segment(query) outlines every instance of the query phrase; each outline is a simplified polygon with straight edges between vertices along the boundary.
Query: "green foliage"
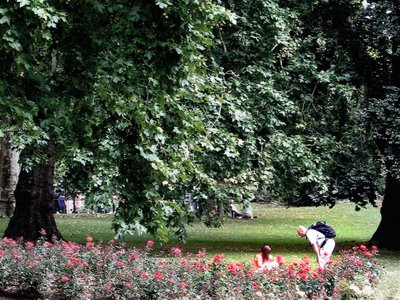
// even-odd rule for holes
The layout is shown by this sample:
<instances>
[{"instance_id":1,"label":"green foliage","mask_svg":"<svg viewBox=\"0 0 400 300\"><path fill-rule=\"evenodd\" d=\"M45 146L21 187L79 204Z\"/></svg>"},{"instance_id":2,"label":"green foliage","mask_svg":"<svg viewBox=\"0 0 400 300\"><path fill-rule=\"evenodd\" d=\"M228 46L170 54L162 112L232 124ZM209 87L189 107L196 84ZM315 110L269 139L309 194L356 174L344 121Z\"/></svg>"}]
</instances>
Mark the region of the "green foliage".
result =
<instances>
[{"instance_id":1,"label":"green foliage","mask_svg":"<svg viewBox=\"0 0 400 300\"><path fill-rule=\"evenodd\" d=\"M388 71L391 37L396 35L397 10L386 14L389 2L365 9L357 1L311 2L261 0L229 1L177 1L171 0L143 1L36 1L22 0L0 4L0 32L3 41L0 45L0 137L7 131L15 131L15 143L22 149L21 160L24 169L31 169L47 158L46 151L51 143L56 146L56 182L71 193L84 192L91 205L99 207L115 204L116 212L113 227L118 235L150 233L166 242L171 232L184 240L187 225L198 217L208 226L220 227L224 220L223 209L228 200L249 201L264 193L290 205L334 205L337 199L351 199L358 208L373 204L383 185L383 160L394 174L398 174L397 145L398 114L396 108L397 82L382 88L389 77ZM360 70L361 61L348 45L366 55L374 75L382 75L376 91ZM202 210L193 212L185 200L189 194L199 200ZM369 99L379 99L364 106L366 92ZM382 141L385 146L377 147L376 141Z\"/></svg>"}]
</instances>

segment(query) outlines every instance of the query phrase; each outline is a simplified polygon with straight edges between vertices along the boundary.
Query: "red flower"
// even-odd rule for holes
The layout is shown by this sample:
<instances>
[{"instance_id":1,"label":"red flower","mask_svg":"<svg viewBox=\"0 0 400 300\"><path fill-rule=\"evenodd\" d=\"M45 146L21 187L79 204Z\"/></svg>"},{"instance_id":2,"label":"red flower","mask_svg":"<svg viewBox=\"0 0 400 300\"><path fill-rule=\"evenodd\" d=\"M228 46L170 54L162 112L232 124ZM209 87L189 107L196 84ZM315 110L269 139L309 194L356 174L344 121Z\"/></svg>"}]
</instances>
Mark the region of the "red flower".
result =
<instances>
[{"instance_id":1,"label":"red flower","mask_svg":"<svg viewBox=\"0 0 400 300\"><path fill-rule=\"evenodd\" d=\"M261 287L259 283L254 281L251 283L252 287L256 290L259 290Z\"/></svg>"},{"instance_id":2,"label":"red flower","mask_svg":"<svg viewBox=\"0 0 400 300\"><path fill-rule=\"evenodd\" d=\"M368 258L369 258L373 255L369 252L365 252L364 256Z\"/></svg>"},{"instance_id":3,"label":"red flower","mask_svg":"<svg viewBox=\"0 0 400 300\"><path fill-rule=\"evenodd\" d=\"M161 272L160 271L156 271L154 274L154 278L161 281L162 280L165 278L163 277Z\"/></svg>"},{"instance_id":4,"label":"red flower","mask_svg":"<svg viewBox=\"0 0 400 300\"><path fill-rule=\"evenodd\" d=\"M208 266L202 265L199 267L200 271L207 271L208 270Z\"/></svg>"},{"instance_id":5,"label":"red flower","mask_svg":"<svg viewBox=\"0 0 400 300\"><path fill-rule=\"evenodd\" d=\"M219 262L221 262L224 257L224 254L218 254L220 255L215 255L214 257L214 261L218 263Z\"/></svg>"},{"instance_id":6,"label":"red flower","mask_svg":"<svg viewBox=\"0 0 400 300\"><path fill-rule=\"evenodd\" d=\"M148 241L147 242L146 246L150 248L154 246L154 242L150 240Z\"/></svg>"},{"instance_id":7,"label":"red flower","mask_svg":"<svg viewBox=\"0 0 400 300\"><path fill-rule=\"evenodd\" d=\"M136 260L138 257L139 256L135 253L131 253L129 256L129 259L132 260Z\"/></svg>"},{"instance_id":8,"label":"red flower","mask_svg":"<svg viewBox=\"0 0 400 300\"><path fill-rule=\"evenodd\" d=\"M362 251L364 251L368 248L364 245L360 245L359 249Z\"/></svg>"},{"instance_id":9,"label":"red flower","mask_svg":"<svg viewBox=\"0 0 400 300\"><path fill-rule=\"evenodd\" d=\"M199 261L193 261L192 264L193 266L197 266L201 264L200 263Z\"/></svg>"},{"instance_id":10,"label":"red flower","mask_svg":"<svg viewBox=\"0 0 400 300\"><path fill-rule=\"evenodd\" d=\"M233 264L229 264L228 267L229 271L232 275L236 275L237 273L237 269L235 265Z\"/></svg>"},{"instance_id":11,"label":"red flower","mask_svg":"<svg viewBox=\"0 0 400 300\"><path fill-rule=\"evenodd\" d=\"M308 273L301 273L300 276L303 280L306 280L308 277Z\"/></svg>"}]
</instances>

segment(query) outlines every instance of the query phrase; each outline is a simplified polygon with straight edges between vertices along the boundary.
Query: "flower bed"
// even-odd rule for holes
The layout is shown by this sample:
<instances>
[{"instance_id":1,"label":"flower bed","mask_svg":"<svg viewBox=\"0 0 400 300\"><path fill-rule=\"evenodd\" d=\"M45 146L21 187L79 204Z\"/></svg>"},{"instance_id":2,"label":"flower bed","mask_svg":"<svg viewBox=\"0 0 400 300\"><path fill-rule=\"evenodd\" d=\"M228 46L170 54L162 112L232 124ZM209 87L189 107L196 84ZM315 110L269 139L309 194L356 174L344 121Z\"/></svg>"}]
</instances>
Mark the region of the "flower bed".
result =
<instances>
[{"instance_id":1,"label":"flower bed","mask_svg":"<svg viewBox=\"0 0 400 300\"><path fill-rule=\"evenodd\" d=\"M331 262L325 270L317 269L313 271L307 255L301 261L285 264L282 256L276 256L280 266L270 271L259 273L251 269L250 263L236 263L225 261L223 254L208 257L204 251L200 251L196 254L183 253L181 249L176 247L171 248L169 257L158 257L152 253L153 242L149 240L143 249L129 249L111 241L107 245L95 244L88 236L86 246L64 241L47 242L43 239L34 244L30 242L16 241L5 238L0 241L0 295L18 295L33 299L364 299L373 298L376 285L383 270L374 257L379 254L376 248L368 249L363 245L341 252L340 258Z\"/></svg>"}]
</instances>

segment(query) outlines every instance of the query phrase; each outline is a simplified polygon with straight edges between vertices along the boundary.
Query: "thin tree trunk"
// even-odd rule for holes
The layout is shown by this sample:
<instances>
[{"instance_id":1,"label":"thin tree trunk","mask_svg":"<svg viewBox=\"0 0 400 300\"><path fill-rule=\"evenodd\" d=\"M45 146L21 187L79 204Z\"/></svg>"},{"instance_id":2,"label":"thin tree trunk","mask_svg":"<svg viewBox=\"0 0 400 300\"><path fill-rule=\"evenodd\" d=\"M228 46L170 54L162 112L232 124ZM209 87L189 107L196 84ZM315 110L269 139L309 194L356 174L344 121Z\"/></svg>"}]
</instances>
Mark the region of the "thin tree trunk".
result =
<instances>
[{"instance_id":1,"label":"thin tree trunk","mask_svg":"<svg viewBox=\"0 0 400 300\"><path fill-rule=\"evenodd\" d=\"M53 144L47 146L47 161L41 165L37 166L34 170L30 171L21 170L18 183L14 193L16 200L16 205L14 213L4 233L4 237L16 239L22 237L26 240L34 241L41 237L45 231L47 240L56 239L62 239L61 233L58 231L53 214L53 199L54 194L53 189L54 162L55 148Z\"/></svg>"},{"instance_id":2,"label":"thin tree trunk","mask_svg":"<svg viewBox=\"0 0 400 300\"><path fill-rule=\"evenodd\" d=\"M19 170L18 160L19 156L19 152L12 149L11 138L12 138L11 134L7 134L1 141L0 160L0 217L11 217L15 207L15 201L14 192L18 178Z\"/></svg>"}]
</instances>

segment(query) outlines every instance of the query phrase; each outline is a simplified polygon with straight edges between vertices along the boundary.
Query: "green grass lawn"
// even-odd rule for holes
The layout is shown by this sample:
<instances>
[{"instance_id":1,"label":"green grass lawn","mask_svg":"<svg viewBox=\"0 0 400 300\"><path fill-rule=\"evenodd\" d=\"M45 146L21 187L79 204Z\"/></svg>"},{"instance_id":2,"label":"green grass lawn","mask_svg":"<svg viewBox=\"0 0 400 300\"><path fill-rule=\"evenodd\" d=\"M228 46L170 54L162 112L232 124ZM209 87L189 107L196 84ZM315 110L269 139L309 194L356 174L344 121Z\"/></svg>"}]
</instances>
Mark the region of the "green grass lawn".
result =
<instances>
[{"instance_id":1,"label":"green grass lawn","mask_svg":"<svg viewBox=\"0 0 400 300\"><path fill-rule=\"evenodd\" d=\"M274 255L282 255L286 263L298 260L305 254L309 255L314 263L314 258L311 248L306 240L297 236L296 229L299 224L307 226L318 220L324 220L335 228L337 235L337 250L364 243L369 240L379 224L380 218L379 208L370 207L357 212L354 208L354 204L347 202L341 202L331 209L327 207L288 208L280 206L257 204L253 205L254 212L257 218L250 220L228 220L222 228L208 228L199 222L188 227L188 236L187 243L181 244L175 239L155 248L162 254L173 246L181 247L184 252L196 253L205 248L207 253L212 254L224 253L227 260L249 262L259 250L264 243L272 245ZM112 215L56 215L56 221L59 229L65 239L81 243L85 241L86 236L91 235L96 242L102 241L106 242L113 238L111 227ZM385 275L379 286L383 294L381 299L400 299L400 287L398 280L400 273L400 252L381 251L380 259L385 267ZM128 246L143 247L148 239L152 239L149 235L140 237L128 237L123 241ZM0 219L0 233L4 232L9 219ZM334 251L334 257L338 255L338 251Z\"/></svg>"}]
</instances>

